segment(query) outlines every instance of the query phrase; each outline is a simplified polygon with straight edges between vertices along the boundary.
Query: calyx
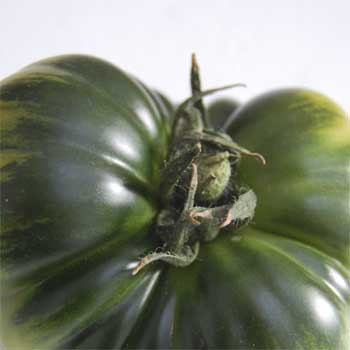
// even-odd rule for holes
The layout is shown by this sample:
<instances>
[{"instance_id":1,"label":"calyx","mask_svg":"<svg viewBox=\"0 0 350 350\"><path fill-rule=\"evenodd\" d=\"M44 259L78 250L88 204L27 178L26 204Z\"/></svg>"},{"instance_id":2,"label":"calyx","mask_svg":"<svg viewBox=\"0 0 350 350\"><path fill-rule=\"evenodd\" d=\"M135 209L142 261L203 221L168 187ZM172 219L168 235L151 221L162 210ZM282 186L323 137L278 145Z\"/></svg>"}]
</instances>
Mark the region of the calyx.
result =
<instances>
[{"instance_id":1,"label":"calyx","mask_svg":"<svg viewBox=\"0 0 350 350\"><path fill-rule=\"evenodd\" d=\"M192 58L191 77L192 96L181 103L176 112L173 128L172 140L169 155L162 173L161 192L163 196L162 210L158 214L155 231L162 243L152 252L140 259L132 273L136 274L147 265L155 261L162 261L178 267L185 267L192 263L197 257L201 242L214 240L222 228L230 226L237 228L250 222L254 216L257 198L253 190L237 184L236 180L237 166L244 155L256 157L265 165L265 158L258 153L251 152L235 143L229 135L212 129L203 104L202 98L213 93L239 86L244 84L233 84L201 92L199 70L194 54Z\"/></svg>"}]
</instances>

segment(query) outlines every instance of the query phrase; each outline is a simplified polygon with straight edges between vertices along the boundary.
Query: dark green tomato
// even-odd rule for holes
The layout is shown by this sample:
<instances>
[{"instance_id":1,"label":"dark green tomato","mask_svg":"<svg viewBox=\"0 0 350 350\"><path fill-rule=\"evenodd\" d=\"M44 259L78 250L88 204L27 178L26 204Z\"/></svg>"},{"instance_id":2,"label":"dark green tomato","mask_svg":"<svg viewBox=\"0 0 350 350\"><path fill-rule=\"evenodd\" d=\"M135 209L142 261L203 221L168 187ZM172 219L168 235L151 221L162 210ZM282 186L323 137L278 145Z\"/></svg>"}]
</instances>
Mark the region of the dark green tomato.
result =
<instances>
[{"instance_id":1,"label":"dark green tomato","mask_svg":"<svg viewBox=\"0 0 350 350\"><path fill-rule=\"evenodd\" d=\"M105 62L90 57L64 56L36 63L4 81L1 86L1 253L2 339L7 348L76 349L193 347L198 348L345 349L348 321L346 311L349 299L349 245L348 170L350 147L349 130L343 112L325 97L306 91L282 91L260 97L236 111L229 131L241 145L264 155L268 163L264 168L255 160L243 158L239 176L257 193L258 201L254 223L236 232L222 232L220 238L201 246L199 259L186 268L177 268L161 263L148 266L135 276L130 275L137 259L156 247L152 223L158 209L160 172L168 147L170 107L161 96L146 88L139 81Z\"/></svg>"}]
</instances>

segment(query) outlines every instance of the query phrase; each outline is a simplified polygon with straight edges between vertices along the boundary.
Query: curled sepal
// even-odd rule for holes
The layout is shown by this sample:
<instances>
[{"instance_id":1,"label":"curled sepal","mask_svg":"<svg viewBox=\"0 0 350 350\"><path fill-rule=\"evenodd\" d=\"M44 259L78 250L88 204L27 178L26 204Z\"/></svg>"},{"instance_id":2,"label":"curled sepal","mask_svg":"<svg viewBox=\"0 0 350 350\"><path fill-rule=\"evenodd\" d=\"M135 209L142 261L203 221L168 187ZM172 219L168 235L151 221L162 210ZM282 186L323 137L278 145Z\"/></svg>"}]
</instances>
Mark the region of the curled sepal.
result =
<instances>
[{"instance_id":1,"label":"curled sepal","mask_svg":"<svg viewBox=\"0 0 350 350\"><path fill-rule=\"evenodd\" d=\"M254 191L250 190L240 195L236 201L231 205L225 205L211 208L195 207L189 212L189 217L193 225L197 226L200 233L200 240L206 241L210 241L216 238L221 229L231 224L238 226L249 222L254 216L257 199Z\"/></svg>"},{"instance_id":2,"label":"curled sepal","mask_svg":"<svg viewBox=\"0 0 350 350\"><path fill-rule=\"evenodd\" d=\"M171 194L174 187L177 183L183 174L186 169L193 163L194 158L200 154L201 150L201 143L196 142L192 144L185 144L185 145L178 154L168 161L163 171L162 176L162 180L161 187L164 199L168 199Z\"/></svg>"},{"instance_id":3,"label":"curled sepal","mask_svg":"<svg viewBox=\"0 0 350 350\"><path fill-rule=\"evenodd\" d=\"M221 227L225 227L231 222L238 221L242 221L251 220L254 216L257 200L257 198L253 190L249 190L243 194L241 194L231 207L229 211L228 217L230 220L230 222L225 224L222 224Z\"/></svg>"},{"instance_id":4,"label":"curled sepal","mask_svg":"<svg viewBox=\"0 0 350 350\"><path fill-rule=\"evenodd\" d=\"M141 259L135 268L132 272L132 275L136 275L139 271L147 265L153 262L158 261L163 261L168 263L176 267L185 267L191 264L197 257L199 250L199 242L196 242L192 247L188 245L184 246L182 253L174 253L169 251L167 252L155 252L148 255Z\"/></svg>"},{"instance_id":5,"label":"curled sepal","mask_svg":"<svg viewBox=\"0 0 350 350\"><path fill-rule=\"evenodd\" d=\"M193 52L191 59L191 84L192 96L194 96L197 94L201 93L201 81L198 63L197 62L196 56ZM201 99L194 104L195 108L199 111L202 116L204 124L208 127L210 126L210 121L209 123L207 112L204 106L202 99Z\"/></svg>"},{"instance_id":6,"label":"curled sepal","mask_svg":"<svg viewBox=\"0 0 350 350\"><path fill-rule=\"evenodd\" d=\"M210 130L203 130L203 132L199 132L185 135L184 138L190 140L199 142L208 143L213 145L224 150L226 150L237 156L242 155L251 156L261 161L262 165L266 165L266 161L264 157L260 154L256 152L252 152L239 145L231 139L228 135L218 132Z\"/></svg>"},{"instance_id":7,"label":"curled sepal","mask_svg":"<svg viewBox=\"0 0 350 350\"><path fill-rule=\"evenodd\" d=\"M192 247L189 243L189 240L193 230L193 226L188 219L188 212L193 208L196 190L197 190L198 178L197 165L192 162L192 175L187 196L182 213L181 213L180 217L174 226L172 234L174 240L167 245L169 251L156 251L147 255L141 259L132 273L134 275L138 273L142 268L151 263L157 261L163 261L168 263L177 267L184 267L190 265L197 257L199 249L199 242L195 242ZM166 223L172 220L171 213L168 209L160 218L161 222L165 219Z\"/></svg>"},{"instance_id":8,"label":"curled sepal","mask_svg":"<svg viewBox=\"0 0 350 350\"><path fill-rule=\"evenodd\" d=\"M174 132L173 137L174 140L181 136L180 130L183 128L179 127L179 121L181 124L181 120L185 119L189 117L193 118L197 117L193 114L194 108L193 108L196 104L198 102L204 97L215 93L221 91L237 87L245 87L245 85L241 83L232 84L220 87L199 92L195 93L194 95L190 97L180 104L175 115L173 127ZM201 118L203 117L201 113L197 113ZM204 126L206 121L202 120Z\"/></svg>"}]
</instances>

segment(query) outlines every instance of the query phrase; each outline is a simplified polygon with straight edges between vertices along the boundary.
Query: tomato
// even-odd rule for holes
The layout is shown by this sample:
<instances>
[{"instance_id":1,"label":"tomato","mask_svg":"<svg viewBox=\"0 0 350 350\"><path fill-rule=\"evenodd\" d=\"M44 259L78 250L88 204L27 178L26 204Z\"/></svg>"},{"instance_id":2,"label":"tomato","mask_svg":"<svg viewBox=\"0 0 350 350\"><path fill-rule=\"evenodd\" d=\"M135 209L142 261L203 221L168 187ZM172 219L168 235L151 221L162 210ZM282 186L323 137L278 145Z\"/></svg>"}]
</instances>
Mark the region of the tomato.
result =
<instances>
[{"instance_id":1,"label":"tomato","mask_svg":"<svg viewBox=\"0 0 350 350\"><path fill-rule=\"evenodd\" d=\"M224 125L235 141L264 155L267 162L265 168L248 157L239 164L239 178L256 192L257 200L256 213L252 223L237 230L225 229L215 240L201 244L198 258L186 268L175 267L162 262L151 264L135 275L131 273L139 258L155 248L154 220L162 205L161 171L168 152L171 133L172 107L162 95L148 88L134 77L99 59L76 55L51 58L32 64L1 83L1 318L2 340L7 349L43 349L168 348L237 348L344 349L348 347L349 266L349 168L350 136L348 122L343 111L325 96L303 89L281 90L263 95L229 113L222 108L210 116Z\"/></svg>"}]
</instances>

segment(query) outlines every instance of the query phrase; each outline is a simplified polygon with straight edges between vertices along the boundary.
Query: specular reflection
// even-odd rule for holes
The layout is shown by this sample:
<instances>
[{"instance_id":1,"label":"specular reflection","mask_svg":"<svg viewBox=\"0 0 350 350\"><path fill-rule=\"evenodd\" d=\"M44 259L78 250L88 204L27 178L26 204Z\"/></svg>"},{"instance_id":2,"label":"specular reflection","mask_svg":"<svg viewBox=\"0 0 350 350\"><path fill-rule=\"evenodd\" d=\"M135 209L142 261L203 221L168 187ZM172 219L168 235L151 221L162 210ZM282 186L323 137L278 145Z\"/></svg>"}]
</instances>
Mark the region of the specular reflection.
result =
<instances>
[{"instance_id":1,"label":"specular reflection","mask_svg":"<svg viewBox=\"0 0 350 350\"><path fill-rule=\"evenodd\" d=\"M337 321L337 317L335 307L321 292L315 289L310 288L307 294L308 298L316 319L321 322L328 327L332 327L336 325Z\"/></svg>"},{"instance_id":2,"label":"specular reflection","mask_svg":"<svg viewBox=\"0 0 350 350\"><path fill-rule=\"evenodd\" d=\"M138 148L135 145L135 139L136 135L131 136L128 132L128 130L122 131L124 130L110 130L110 129L105 132L103 136L105 140L108 140L110 145L116 150L124 156L133 160L137 160L139 156ZM128 137L123 136L123 134L126 135L128 134Z\"/></svg>"},{"instance_id":3,"label":"specular reflection","mask_svg":"<svg viewBox=\"0 0 350 350\"><path fill-rule=\"evenodd\" d=\"M101 183L100 193L103 195L105 201L106 201L113 205L120 203L123 203L123 205L129 204L132 199L132 193L126 189L121 181L111 176L106 175Z\"/></svg>"},{"instance_id":4,"label":"specular reflection","mask_svg":"<svg viewBox=\"0 0 350 350\"><path fill-rule=\"evenodd\" d=\"M149 111L146 109L141 105L136 105L134 107L136 111L135 113L139 118L143 124L144 124L151 135L154 136L157 134L156 126L155 122L152 117Z\"/></svg>"}]
</instances>

